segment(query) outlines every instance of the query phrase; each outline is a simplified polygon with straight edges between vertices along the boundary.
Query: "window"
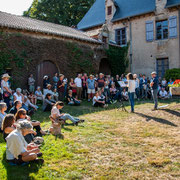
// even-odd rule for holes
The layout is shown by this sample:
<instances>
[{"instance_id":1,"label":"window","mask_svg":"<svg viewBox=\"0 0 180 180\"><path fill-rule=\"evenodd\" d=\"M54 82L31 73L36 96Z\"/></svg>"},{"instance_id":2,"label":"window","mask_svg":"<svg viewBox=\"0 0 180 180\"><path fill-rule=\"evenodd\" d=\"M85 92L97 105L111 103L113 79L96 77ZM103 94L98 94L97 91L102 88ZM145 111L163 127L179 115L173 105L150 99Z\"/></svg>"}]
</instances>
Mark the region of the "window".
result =
<instances>
[{"instance_id":1,"label":"window","mask_svg":"<svg viewBox=\"0 0 180 180\"><path fill-rule=\"evenodd\" d=\"M115 39L116 37L116 40L117 45L122 45L120 46L125 45L126 45L126 28L120 28L122 29L117 29L115 33L116 35Z\"/></svg>"},{"instance_id":2,"label":"window","mask_svg":"<svg viewBox=\"0 0 180 180\"><path fill-rule=\"evenodd\" d=\"M107 15L111 15L112 13L112 6L108 6L107 9Z\"/></svg>"},{"instance_id":3,"label":"window","mask_svg":"<svg viewBox=\"0 0 180 180\"><path fill-rule=\"evenodd\" d=\"M164 21L160 21L156 22L156 38L157 40L168 39L168 20L162 20Z\"/></svg>"},{"instance_id":4,"label":"window","mask_svg":"<svg viewBox=\"0 0 180 180\"><path fill-rule=\"evenodd\" d=\"M164 77L165 75L166 70L170 69L169 68L169 62L168 58L163 58L161 59L157 59L156 64L157 73L158 77Z\"/></svg>"}]
</instances>

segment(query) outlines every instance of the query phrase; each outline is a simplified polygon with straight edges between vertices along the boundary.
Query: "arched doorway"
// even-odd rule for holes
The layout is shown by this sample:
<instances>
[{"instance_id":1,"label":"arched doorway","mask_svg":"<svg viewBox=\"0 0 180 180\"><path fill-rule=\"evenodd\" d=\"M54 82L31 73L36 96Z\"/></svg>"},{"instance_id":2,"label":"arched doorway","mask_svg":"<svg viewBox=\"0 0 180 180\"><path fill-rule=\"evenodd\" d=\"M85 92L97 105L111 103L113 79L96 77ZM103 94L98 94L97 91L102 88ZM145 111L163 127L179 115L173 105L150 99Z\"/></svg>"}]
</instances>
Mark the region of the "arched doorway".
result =
<instances>
[{"instance_id":1,"label":"arched doorway","mask_svg":"<svg viewBox=\"0 0 180 180\"><path fill-rule=\"evenodd\" d=\"M57 66L51 61L47 60L42 62L37 66L37 74L36 72L37 79L36 77L37 81L37 85L42 87L43 83L43 78L46 74L47 75L50 77L50 82L52 85L52 79L55 73L59 73Z\"/></svg>"},{"instance_id":2,"label":"arched doorway","mask_svg":"<svg viewBox=\"0 0 180 180\"><path fill-rule=\"evenodd\" d=\"M110 75L111 73L110 65L109 64L107 59L105 58L103 58L100 63L99 69L99 73L102 73L106 75Z\"/></svg>"}]
</instances>

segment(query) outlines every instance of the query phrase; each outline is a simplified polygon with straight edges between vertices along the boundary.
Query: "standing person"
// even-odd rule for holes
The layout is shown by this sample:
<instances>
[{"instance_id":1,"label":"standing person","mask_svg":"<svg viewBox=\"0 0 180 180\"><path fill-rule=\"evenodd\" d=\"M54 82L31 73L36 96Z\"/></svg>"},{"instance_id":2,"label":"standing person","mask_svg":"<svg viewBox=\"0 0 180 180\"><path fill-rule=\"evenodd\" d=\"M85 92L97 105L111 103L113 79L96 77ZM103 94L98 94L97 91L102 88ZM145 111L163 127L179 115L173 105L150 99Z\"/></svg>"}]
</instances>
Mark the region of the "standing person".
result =
<instances>
[{"instance_id":1,"label":"standing person","mask_svg":"<svg viewBox=\"0 0 180 180\"><path fill-rule=\"evenodd\" d=\"M158 90L159 80L158 80L156 72L152 72L151 74L152 78L150 85L151 86L151 90L154 102L154 109L152 110L157 110L158 106Z\"/></svg>"},{"instance_id":2,"label":"standing person","mask_svg":"<svg viewBox=\"0 0 180 180\"><path fill-rule=\"evenodd\" d=\"M57 84L59 80L58 76L58 72L57 74L56 72L53 78L53 87L56 88L57 88Z\"/></svg>"},{"instance_id":3,"label":"standing person","mask_svg":"<svg viewBox=\"0 0 180 180\"><path fill-rule=\"evenodd\" d=\"M5 112L7 109L6 103L2 103L4 102L0 103L0 132L2 132L2 124L4 117L5 119L6 113Z\"/></svg>"},{"instance_id":4,"label":"standing person","mask_svg":"<svg viewBox=\"0 0 180 180\"><path fill-rule=\"evenodd\" d=\"M2 77L1 86L1 88L3 92L3 97L4 101L6 104L9 109L10 101L10 97L12 94L12 90L10 88L9 81L8 83L10 76L8 74L4 74Z\"/></svg>"},{"instance_id":5,"label":"standing person","mask_svg":"<svg viewBox=\"0 0 180 180\"><path fill-rule=\"evenodd\" d=\"M45 75L43 79L43 94L45 90L46 92L47 87L48 83L49 85L50 83L49 79L47 75Z\"/></svg>"},{"instance_id":6,"label":"standing person","mask_svg":"<svg viewBox=\"0 0 180 180\"><path fill-rule=\"evenodd\" d=\"M105 80L103 76L104 76L102 72L101 74L100 72L99 77L97 80L97 85L98 91L105 87Z\"/></svg>"},{"instance_id":7,"label":"standing person","mask_svg":"<svg viewBox=\"0 0 180 180\"><path fill-rule=\"evenodd\" d=\"M147 96L147 80L145 75L144 74L140 80L140 88L141 94L141 98L145 98L146 100Z\"/></svg>"},{"instance_id":8,"label":"standing person","mask_svg":"<svg viewBox=\"0 0 180 180\"><path fill-rule=\"evenodd\" d=\"M95 80L93 79L93 75L90 75L88 80L87 81L88 95L88 101L89 103L91 99L91 95L93 99L95 92Z\"/></svg>"},{"instance_id":9,"label":"standing person","mask_svg":"<svg viewBox=\"0 0 180 180\"><path fill-rule=\"evenodd\" d=\"M29 90L30 92L34 92L35 90L35 80L33 76L33 74L31 74L28 79Z\"/></svg>"},{"instance_id":10,"label":"standing person","mask_svg":"<svg viewBox=\"0 0 180 180\"><path fill-rule=\"evenodd\" d=\"M63 101L64 99L65 83L63 82L64 76L65 75L61 74L59 76L59 80L57 84L57 90L59 94L59 100Z\"/></svg>"},{"instance_id":11,"label":"standing person","mask_svg":"<svg viewBox=\"0 0 180 180\"><path fill-rule=\"evenodd\" d=\"M78 75L75 79L74 81L76 85L77 89L77 99L81 100L79 99L81 99L82 91L82 85L81 74L78 74Z\"/></svg>"},{"instance_id":12,"label":"standing person","mask_svg":"<svg viewBox=\"0 0 180 180\"><path fill-rule=\"evenodd\" d=\"M76 96L77 94L77 87L75 83L74 84L74 79L72 77L70 80L69 87L71 91L72 89L73 96Z\"/></svg>"},{"instance_id":13,"label":"standing person","mask_svg":"<svg viewBox=\"0 0 180 180\"><path fill-rule=\"evenodd\" d=\"M139 80L136 73L135 75L134 73L133 77L135 81L135 90L136 96L139 102L140 97L140 93L139 84Z\"/></svg>"},{"instance_id":14,"label":"standing person","mask_svg":"<svg viewBox=\"0 0 180 180\"><path fill-rule=\"evenodd\" d=\"M63 80L64 84L64 99L67 95L67 90L68 80L65 76Z\"/></svg>"},{"instance_id":15,"label":"standing person","mask_svg":"<svg viewBox=\"0 0 180 180\"><path fill-rule=\"evenodd\" d=\"M131 106L131 112L134 113L134 99L135 89L136 85L135 87L135 81L132 74L130 73L128 73L127 78L128 85L127 83L128 90L128 94Z\"/></svg>"},{"instance_id":16,"label":"standing person","mask_svg":"<svg viewBox=\"0 0 180 180\"><path fill-rule=\"evenodd\" d=\"M82 93L83 99L86 99L87 97L87 82L88 78L87 73L84 73L84 74L81 79L82 79Z\"/></svg>"}]
</instances>

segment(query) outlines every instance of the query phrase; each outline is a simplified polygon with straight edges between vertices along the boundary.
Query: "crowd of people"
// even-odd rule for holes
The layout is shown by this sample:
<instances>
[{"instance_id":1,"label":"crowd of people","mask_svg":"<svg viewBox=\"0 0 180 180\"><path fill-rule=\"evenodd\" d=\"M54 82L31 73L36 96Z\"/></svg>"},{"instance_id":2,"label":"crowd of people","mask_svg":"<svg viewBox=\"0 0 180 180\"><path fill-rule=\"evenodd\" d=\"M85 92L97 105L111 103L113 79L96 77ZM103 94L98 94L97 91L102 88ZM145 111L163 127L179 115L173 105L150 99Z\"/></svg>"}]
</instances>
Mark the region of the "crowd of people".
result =
<instances>
[{"instance_id":1,"label":"crowd of people","mask_svg":"<svg viewBox=\"0 0 180 180\"><path fill-rule=\"evenodd\" d=\"M55 135L61 134L61 125L65 124L66 120L70 120L75 126L86 121L72 116L73 115L61 113L61 110L65 104L69 106L81 106L82 100L86 100L93 105L91 106L106 108L108 105L117 103L119 101L130 101L131 108L131 112L134 113L134 99L140 100L143 99L154 99L155 107L154 105L154 110L156 110L158 106L158 98L165 99L172 97L168 87L168 85L174 84L172 80L166 81L165 79L157 78L156 72L151 73L152 78L151 79L141 74L138 77L137 74L122 74L121 76L117 75L114 77L102 73L94 75L90 74L89 77L86 73L82 74L78 74L76 78L67 79L63 74L56 73L51 79L46 74L43 79L43 88L39 86L35 87L36 81L32 74L28 77L28 89L17 88L15 91L11 89L10 77L8 74L4 74L1 81L0 106L0 132L3 133L3 137L7 144L6 156L9 163L14 164L24 164L30 161L38 162L38 163L43 161L41 152L39 147L43 140L42 136L51 133ZM40 106L42 106L42 111L50 111L50 120L52 123L50 129L45 131L41 127L41 122L34 120L33 121L31 116L35 113Z\"/></svg>"}]
</instances>

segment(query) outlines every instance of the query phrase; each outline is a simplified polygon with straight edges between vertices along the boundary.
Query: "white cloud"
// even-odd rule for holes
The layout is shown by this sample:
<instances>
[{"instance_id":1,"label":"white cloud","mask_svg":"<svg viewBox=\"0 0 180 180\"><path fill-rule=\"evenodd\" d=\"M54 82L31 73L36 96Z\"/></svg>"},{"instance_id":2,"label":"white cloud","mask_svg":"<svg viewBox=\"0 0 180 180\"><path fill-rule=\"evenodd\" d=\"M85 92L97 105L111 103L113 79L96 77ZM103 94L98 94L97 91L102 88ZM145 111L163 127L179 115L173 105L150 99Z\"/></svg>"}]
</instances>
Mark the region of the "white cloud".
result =
<instances>
[{"instance_id":1,"label":"white cloud","mask_svg":"<svg viewBox=\"0 0 180 180\"><path fill-rule=\"evenodd\" d=\"M7 12L12 14L21 15L23 14L23 11L25 11L29 8L33 1L34 0L0 0L0 11Z\"/></svg>"}]
</instances>

